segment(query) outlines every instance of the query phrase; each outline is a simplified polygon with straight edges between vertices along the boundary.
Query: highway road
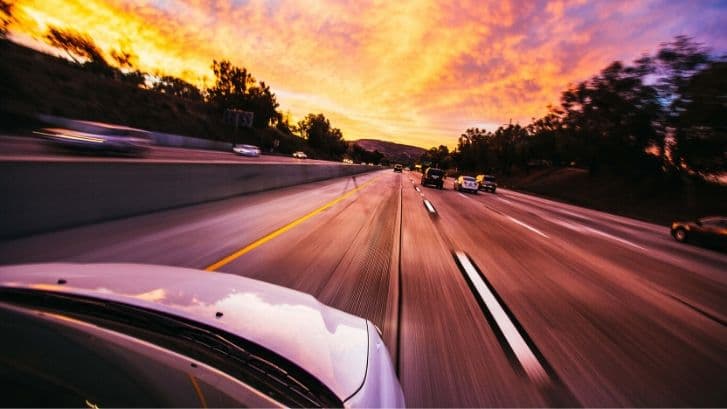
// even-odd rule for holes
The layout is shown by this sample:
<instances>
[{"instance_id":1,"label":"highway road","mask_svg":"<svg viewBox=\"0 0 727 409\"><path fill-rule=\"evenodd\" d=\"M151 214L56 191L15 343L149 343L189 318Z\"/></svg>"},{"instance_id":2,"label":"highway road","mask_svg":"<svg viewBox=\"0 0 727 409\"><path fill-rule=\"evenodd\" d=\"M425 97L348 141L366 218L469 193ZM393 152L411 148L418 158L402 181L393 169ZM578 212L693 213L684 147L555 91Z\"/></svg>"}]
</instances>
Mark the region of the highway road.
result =
<instances>
[{"instance_id":1,"label":"highway road","mask_svg":"<svg viewBox=\"0 0 727 409\"><path fill-rule=\"evenodd\" d=\"M667 228L502 189L495 193L463 194L453 191L449 180L445 190L420 187L418 174L386 170L350 178L341 178L0 242L0 264L60 261L89 262L135 262L191 267L247 276L307 292L327 304L370 319L383 330L385 340L395 360L408 407L652 406L726 406L727 398L727 254L674 242Z\"/></svg>"},{"instance_id":2,"label":"highway road","mask_svg":"<svg viewBox=\"0 0 727 409\"><path fill-rule=\"evenodd\" d=\"M81 154L76 151L64 150L48 144L41 138L32 136L0 135L0 161L37 161L94 162L100 161L109 162L184 163L245 163L268 164L291 163L315 165L330 164L335 162L311 159L299 159L284 155L264 155L257 157L246 157L238 155L231 151L227 152L201 149L180 148L152 145L147 153L142 157L114 156L99 154Z\"/></svg>"}]
</instances>

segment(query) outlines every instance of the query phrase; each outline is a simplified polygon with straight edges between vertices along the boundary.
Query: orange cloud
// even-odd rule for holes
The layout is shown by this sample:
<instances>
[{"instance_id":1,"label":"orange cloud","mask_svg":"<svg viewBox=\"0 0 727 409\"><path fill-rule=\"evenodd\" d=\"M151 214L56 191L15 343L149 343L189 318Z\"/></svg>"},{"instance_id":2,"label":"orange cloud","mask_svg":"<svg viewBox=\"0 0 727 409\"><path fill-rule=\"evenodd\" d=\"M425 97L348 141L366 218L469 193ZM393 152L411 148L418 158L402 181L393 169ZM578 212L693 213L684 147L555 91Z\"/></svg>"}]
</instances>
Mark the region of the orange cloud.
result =
<instances>
[{"instance_id":1,"label":"orange cloud","mask_svg":"<svg viewBox=\"0 0 727 409\"><path fill-rule=\"evenodd\" d=\"M616 1L587 4L582 1L499 1L462 0L450 2L409 0L315 0L303 2L295 0L143 0L132 2L117 0L17 0L16 6L22 19L13 32L18 37L40 38L50 24L89 33L106 52L126 44L139 57L138 66L144 70L174 75L203 86L211 84L211 60L225 58L249 69L258 79L266 81L276 91L283 111L298 119L311 112L324 112L348 139L380 138L427 147L442 144L455 145L458 135L467 127L495 127L512 119L524 124L545 113L547 104L554 104L568 84L585 79L615 59L631 60L678 34L687 33L724 50L725 29L721 27L727 13L719 2L694 5L658 0L642 2ZM708 18L701 14L700 7L709 9Z\"/></svg>"}]
</instances>

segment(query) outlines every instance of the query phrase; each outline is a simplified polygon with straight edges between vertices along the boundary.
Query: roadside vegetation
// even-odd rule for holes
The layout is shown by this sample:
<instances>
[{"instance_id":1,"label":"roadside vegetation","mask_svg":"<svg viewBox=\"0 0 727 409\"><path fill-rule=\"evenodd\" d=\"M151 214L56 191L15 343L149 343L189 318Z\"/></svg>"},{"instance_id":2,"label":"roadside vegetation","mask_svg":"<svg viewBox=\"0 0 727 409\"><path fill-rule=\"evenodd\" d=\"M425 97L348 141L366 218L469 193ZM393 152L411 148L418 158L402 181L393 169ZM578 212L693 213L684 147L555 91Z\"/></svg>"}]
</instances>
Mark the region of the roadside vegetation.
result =
<instances>
[{"instance_id":1,"label":"roadside vegetation","mask_svg":"<svg viewBox=\"0 0 727 409\"><path fill-rule=\"evenodd\" d=\"M43 125L37 120L37 114L43 114L119 124L155 131L182 134L211 140L259 145L265 152L289 154L296 151L304 151L311 157L339 160L346 157L357 162L381 162L382 155L364 150L344 140L341 130L334 127L324 115L311 113L298 123L291 123L290 116L282 113L275 94L264 81L259 81L246 68L238 66L227 60L212 60L211 65L214 76L213 84L203 89L182 79L160 73L143 72L136 67L138 58L131 45L102 51L87 34L67 28L50 26L43 40L62 54L61 58L42 53L8 41L6 37L12 18L12 3L0 0L0 46L3 57L0 62L0 92L3 96L0 106L0 126L6 130L20 131ZM253 122L251 128L237 127L224 120L227 109L253 112Z\"/></svg>"},{"instance_id":2,"label":"roadside vegetation","mask_svg":"<svg viewBox=\"0 0 727 409\"><path fill-rule=\"evenodd\" d=\"M492 131L475 128L464 130L453 152L446 146L433 147L422 156L421 163L451 169L451 173L495 173L507 185L588 206L664 223L676 217L695 217L707 214L727 214L727 123L727 56L714 56L703 46L684 36L678 36L673 41L662 44L654 55L644 55L630 65L615 61L588 80L571 86L562 93L559 106L549 106L549 112L541 118L534 118L529 125L511 124L503 125Z\"/></svg>"}]
</instances>

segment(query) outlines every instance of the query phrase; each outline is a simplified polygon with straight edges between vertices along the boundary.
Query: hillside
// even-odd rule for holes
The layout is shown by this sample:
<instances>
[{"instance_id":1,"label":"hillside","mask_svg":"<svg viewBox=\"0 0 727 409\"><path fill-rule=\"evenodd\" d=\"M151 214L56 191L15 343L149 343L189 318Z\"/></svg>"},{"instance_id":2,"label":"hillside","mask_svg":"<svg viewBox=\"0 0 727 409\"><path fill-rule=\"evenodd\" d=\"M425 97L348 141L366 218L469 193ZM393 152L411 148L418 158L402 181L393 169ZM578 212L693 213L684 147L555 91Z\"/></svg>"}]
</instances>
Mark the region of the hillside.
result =
<instances>
[{"instance_id":1,"label":"hillside","mask_svg":"<svg viewBox=\"0 0 727 409\"><path fill-rule=\"evenodd\" d=\"M381 153L390 161L394 162L409 163L418 160L425 151L425 149L413 146L391 142L372 139L359 139L361 140L353 141L355 144L368 151L377 151Z\"/></svg>"}]
</instances>

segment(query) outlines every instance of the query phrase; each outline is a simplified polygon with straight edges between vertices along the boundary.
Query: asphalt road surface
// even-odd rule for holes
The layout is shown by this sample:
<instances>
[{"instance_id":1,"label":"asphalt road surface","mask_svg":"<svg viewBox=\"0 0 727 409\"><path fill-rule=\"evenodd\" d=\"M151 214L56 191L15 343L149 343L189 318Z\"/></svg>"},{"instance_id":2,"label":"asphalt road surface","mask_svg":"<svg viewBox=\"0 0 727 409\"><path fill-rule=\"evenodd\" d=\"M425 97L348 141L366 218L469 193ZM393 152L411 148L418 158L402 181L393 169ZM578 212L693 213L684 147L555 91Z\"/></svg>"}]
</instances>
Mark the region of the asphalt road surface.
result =
<instances>
[{"instance_id":1,"label":"asphalt road surface","mask_svg":"<svg viewBox=\"0 0 727 409\"><path fill-rule=\"evenodd\" d=\"M664 227L568 205L501 189L497 193L463 194L453 191L449 180L445 190L419 187L419 174L386 170L356 177L325 181L104 223L0 242L0 264L64 261L89 262L136 262L192 267L247 276L307 292L327 304L367 318L380 327L396 363L408 406L466 407L471 406L607 406L727 406L727 254L675 242Z\"/></svg>"}]
</instances>

